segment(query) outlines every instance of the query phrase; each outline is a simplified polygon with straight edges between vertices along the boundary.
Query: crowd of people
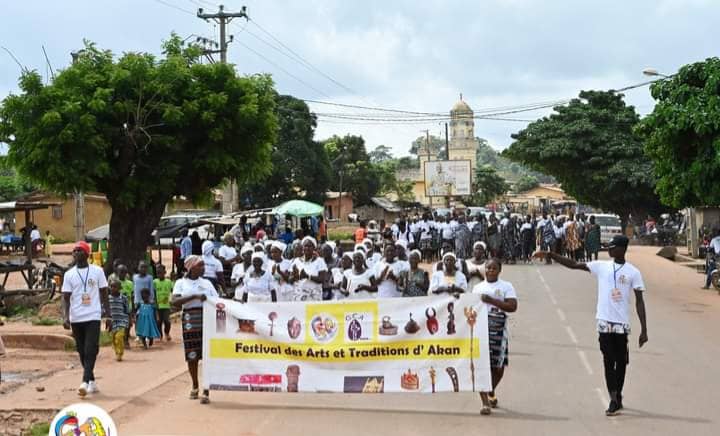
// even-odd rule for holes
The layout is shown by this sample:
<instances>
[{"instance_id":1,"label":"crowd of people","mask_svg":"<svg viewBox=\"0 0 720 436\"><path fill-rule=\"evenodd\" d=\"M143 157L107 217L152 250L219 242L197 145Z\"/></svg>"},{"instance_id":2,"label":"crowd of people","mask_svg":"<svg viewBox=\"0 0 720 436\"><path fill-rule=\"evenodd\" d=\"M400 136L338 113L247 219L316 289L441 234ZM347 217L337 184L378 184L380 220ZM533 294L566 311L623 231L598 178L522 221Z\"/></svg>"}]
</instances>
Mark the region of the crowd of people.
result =
<instances>
[{"instance_id":1,"label":"crowd of people","mask_svg":"<svg viewBox=\"0 0 720 436\"><path fill-rule=\"evenodd\" d=\"M382 221L378 224L373 221L368 222L362 221L355 233L356 243L366 238L384 243L403 241L409 249L418 249L425 261L438 260L445 251L453 251L462 259L470 257L475 243L483 242L490 257L498 258L504 263L530 262L532 253L541 248L578 260L597 258L601 243L601 230L594 217L583 214L550 215L546 213L521 216L510 212L470 215L455 211L447 215L436 215L428 213L411 217L401 216L391 226Z\"/></svg>"},{"instance_id":2,"label":"crowd of people","mask_svg":"<svg viewBox=\"0 0 720 436\"><path fill-rule=\"evenodd\" d=\"M93 370L101 318L106 317L117 359L121 361L133 324L137 342L147 349L160 337L170 341L170 308L181 310L183 344L192 386L190 398L209 403L209 391L199 392L198 363L202 358L202 302L209 297L223 296L241 302L315 301L413 297L444 294L478 293L489 308L488 323L492 391L481 393L483 414L489 414L498 401L495 393L508 363L507 314L518 310L518 297L512 284L500 279L504 262L531 261L533 251L537 257L598 275L605 274L606 262L581 262L596 256L600 243L599 228L592 217L531 217L519 218L506 213L500 220L492 213L487 220L481 215L469 221L460 213L445 217L399 218L393 225L380 228L378 239L363 221L355 233L355 243L348 246L296 232L292 238L270 237L264 229L256 227L252 233L228 231L223 237L221 246L210 240L201 242L199 254L194 254L192 237L185 235L180 245L182 267L175 283L168 276L164 266L139 262L133 276L122 262L116 262L107 282L101 268L87 263L90 247L79 241L73 251L76 265L65 274L66 327L72 329L85 371L79 393L83 396L97 391ZM642 291L642 279L616 275L624 263L626 239L615 243L616 264L610 299L627 303L630 290ZM624 373L621 343L610 336L603 351L614 369L606 374L616 402L609 410L617 412ZM624 318L605 317L611 330L628 326L626 312ZM437 238L440 243L440 252L435 254ZM644 309L641 323L645 332Z\"/></svg>"}]
</instances>

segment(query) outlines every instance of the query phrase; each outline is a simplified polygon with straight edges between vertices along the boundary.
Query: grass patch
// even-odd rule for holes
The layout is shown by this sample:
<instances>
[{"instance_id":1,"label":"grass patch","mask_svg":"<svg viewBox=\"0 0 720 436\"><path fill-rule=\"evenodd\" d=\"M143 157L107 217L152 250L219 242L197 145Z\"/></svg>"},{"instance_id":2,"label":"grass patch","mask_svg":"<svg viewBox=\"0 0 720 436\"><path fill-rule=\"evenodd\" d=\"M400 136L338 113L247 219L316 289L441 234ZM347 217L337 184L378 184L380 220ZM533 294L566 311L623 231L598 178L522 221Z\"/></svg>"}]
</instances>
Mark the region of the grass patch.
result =
<instances>
[{"instance_id":1,"label":"grass patch","mask_svg":"<svg viewBox=\"0 0 720 436\"><path fill-rule=\"evenodd\" d=\"M340 231L336 232L332 231L328 231L328 239L333 241L340 240L354 240L354 233L352 232L346 232Z\"/></svg>"},{"instance_id":2,"label":"grass patch","mask_svg":"<svg viewBox=\"0 0 720 436\"><path fill-rule=\"evenodd\" d=\"M50 423L36 423L31 426L23 435L30 436L45 436L49 434L50 428Z\"/></svg>"},{"instance_id":3,"label":"grass patch","mask_svg":"<svg viewBox=\"0 0 720 436\"><path fill-rule=\"evenodd\" d=\"M19 305L9 306L5 311L5 314L8 318L23 319L31 318L36 316L38 312L38 308Z\"/></svg>"},{"instance_id":4,"label":"grass patch","mask_svg":"<svg viewBox=\"0 0 720 436\"><path fill-rule=\"evenodd\" d=\"M62 325L63 321L59 319L55 318L43 317L37 317L32 319L31 324L37 326L49 326Z\"/></svg>"}]
</instances>

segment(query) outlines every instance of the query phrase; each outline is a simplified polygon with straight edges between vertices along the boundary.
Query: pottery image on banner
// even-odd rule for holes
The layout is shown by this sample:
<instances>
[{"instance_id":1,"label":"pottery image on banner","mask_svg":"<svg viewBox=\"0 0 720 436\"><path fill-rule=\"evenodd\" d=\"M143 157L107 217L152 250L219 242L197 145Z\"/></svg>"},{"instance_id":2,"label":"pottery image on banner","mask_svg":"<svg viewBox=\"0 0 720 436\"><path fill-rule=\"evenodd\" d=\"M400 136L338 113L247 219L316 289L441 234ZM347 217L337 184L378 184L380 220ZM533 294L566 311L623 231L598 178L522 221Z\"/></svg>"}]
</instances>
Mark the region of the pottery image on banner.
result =
<instances>
[{"instance_id":1,"label":"pottery image on banner","mask_svg":"<svg viewBox=\"0 0 720 436\"><path fill-rule=\"evenodd\" d=\"M398 326L391 323L391 316L385 316L382 318L382 322L379 328L379 334L385 336L392 336L397 335L398 331Z\"/></svg>"},{"instance_id":2,"label":"pottery image on banner","mask_svg":"<svg viewBox=\"0 0 720 436\"><path fill-rule=\"evenodd\" d=\"M409 316L409 321L405 324L404 329L406 333L410 334L414 334L418 332L421 328L419 324L412 318L412 313L410 313Z\"/></svg>"},{"instance_id":3,"label":"pottery image on banner","mask_svg":"<svg viewBox=\"0 0 720 436\"><path fill-rule=\"evenodd\" d=\"M287 392L298 392L298 388L300 372L300 369L298 365L293 364L288 366L286 370L287 384Z\"/></svg>"}]
</instances>

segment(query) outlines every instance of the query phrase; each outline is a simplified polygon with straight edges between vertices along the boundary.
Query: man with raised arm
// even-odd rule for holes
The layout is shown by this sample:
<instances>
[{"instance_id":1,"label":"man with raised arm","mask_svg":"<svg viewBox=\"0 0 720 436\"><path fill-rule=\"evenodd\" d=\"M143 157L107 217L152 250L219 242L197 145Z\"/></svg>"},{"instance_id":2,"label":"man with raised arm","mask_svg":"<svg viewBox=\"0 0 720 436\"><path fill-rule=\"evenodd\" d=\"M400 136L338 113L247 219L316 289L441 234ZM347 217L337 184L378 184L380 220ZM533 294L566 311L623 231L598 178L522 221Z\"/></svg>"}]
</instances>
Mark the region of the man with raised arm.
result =
<instances>
[{"instance_id":1,"label":"man with raised arm","mask_svg":"<svg viewBox=\"0 0 720 436\"><path fill-rule=\"evenodd\" d=\"M643 295L645 288L640 271L625 259L629 239L622 235L615 235L609 244L608 252L612 260L583 263L546 251L536 252L533 258L549 258L568 268L590 272L597 278L598 286L597 311L596 315L600 349L603 355L606 383L610 398L609 408L605 411L607 416L617 415L623 407L622 396L627 364L629 363L628 338L630 331L630 305L631 293L635 294L636 308L641 326L639 338L639 348L648 341L645 306Z\"/></svg>"}]
</instances>

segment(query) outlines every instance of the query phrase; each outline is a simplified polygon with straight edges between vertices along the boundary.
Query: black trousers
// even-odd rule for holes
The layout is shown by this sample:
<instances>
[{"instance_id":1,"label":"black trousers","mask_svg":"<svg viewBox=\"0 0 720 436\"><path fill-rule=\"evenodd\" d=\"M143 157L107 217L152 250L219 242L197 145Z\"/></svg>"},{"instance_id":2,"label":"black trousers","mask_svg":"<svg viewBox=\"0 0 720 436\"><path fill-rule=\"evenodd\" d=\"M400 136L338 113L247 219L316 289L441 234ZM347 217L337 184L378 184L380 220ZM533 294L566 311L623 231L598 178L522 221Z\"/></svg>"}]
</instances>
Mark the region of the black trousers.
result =
<instances>
[{"instance_id":1,"label":"black trousers","mask_svg":"<svg viewBox=\"0 0 720 436\"><path fill-rule=\"evenodd\" d=\"M84 370L83 377L83 382L95 381L94 373L94 369L97 356L99 349L99 345L100 327L101 323L98 319L97 321L90 321L71 324L72 333L76 343L76 348L79 355L82 366Z\"/></svg>"},{"instance_id":2,"label":"black trousers","mask_svg":"<svg viewBox=\"0 0 720 436\"><path fill-rule=\"evenodd\" d=\"M608 391L611 395L616 394L619 399L624 385L626 370L629 361L628 338L628 334L604 333L599 333L599 339L600 349L603 355L605 378L606 384Z\"/></svg>"}]
</instances>

